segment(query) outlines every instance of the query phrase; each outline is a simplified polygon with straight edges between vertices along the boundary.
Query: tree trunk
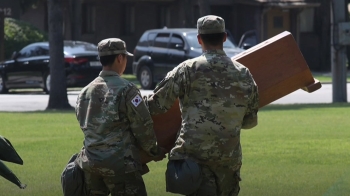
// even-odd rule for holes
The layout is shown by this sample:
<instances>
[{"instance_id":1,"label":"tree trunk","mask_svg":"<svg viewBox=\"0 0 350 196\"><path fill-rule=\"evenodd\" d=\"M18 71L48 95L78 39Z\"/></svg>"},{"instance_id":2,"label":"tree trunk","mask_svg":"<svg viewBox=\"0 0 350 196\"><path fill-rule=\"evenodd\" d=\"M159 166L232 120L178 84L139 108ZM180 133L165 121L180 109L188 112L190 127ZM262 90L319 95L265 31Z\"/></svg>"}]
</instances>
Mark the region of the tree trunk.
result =
<instances>
[{"instance_id":1,"label":"tree trunk","mask_svg":"<svg viewBox=\"0 0 350 196\"><path fill-rule=\"evenodd\" d=\"M68 101L66 83L66 77L64 65L63 42L63 16L61 0L48 0L48 15L49 37L50 64L50 73L51 77L50 86L50 92L49 101L47 109L72 109Z\"/></svg>"},{"instance_id":2,"label":"tree trunk","mask_svg":"<svg viewBox=\"0 0 350 196\"><path fill-rule=\"evenodd\" d=\"M199 9L200 13L200 17L207 15L209 15L211 13L210 8L210 6L208 0L198 0Z\"/></svg>"}]
</instances>

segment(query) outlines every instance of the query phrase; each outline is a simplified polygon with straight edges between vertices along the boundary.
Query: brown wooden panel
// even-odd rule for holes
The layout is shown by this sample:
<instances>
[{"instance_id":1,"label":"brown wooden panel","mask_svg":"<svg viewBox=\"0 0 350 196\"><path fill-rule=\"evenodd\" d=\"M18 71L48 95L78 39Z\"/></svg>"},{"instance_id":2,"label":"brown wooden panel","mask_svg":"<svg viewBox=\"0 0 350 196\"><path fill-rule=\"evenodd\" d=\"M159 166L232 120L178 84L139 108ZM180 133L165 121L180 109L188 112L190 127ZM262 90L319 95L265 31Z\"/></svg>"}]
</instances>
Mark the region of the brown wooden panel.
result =
<instances>
[{"instance_id":1,"label":"brown wooden panel","mask_svg":"<svg viewBox=\"0 0 350 196\"><path fill-rule=\"evenodd\" d=\"M262 107L296 90L316 83L304 58L300 51L298 46L293 37L289 32L286 31L274 37L259 44L254 47L239 54L232 58L232 59L237 61L249 68L258 86L260 102L258 106ZM319 82L316 86L320 86Z\"/></svg>"}]
</instances>

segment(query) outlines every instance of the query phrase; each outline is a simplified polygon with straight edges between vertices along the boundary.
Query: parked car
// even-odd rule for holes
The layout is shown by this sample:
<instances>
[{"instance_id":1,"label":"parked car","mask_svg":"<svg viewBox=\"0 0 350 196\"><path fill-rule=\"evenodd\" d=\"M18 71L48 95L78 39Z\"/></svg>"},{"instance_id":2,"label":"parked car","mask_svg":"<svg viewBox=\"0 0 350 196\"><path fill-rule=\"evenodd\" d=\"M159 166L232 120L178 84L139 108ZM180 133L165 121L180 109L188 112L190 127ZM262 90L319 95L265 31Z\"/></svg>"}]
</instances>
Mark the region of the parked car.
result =
<instances>
[{"instance_id":1,"label":"parked car","mask_svg":"<svg viewBox=\"0 0 350 196\"><path fill-rule=\"evenodd\" d=\"M146 31L139 40L134 50L134 57L132 67L134 76L135 74L143 89L153 89L158 82L162 80L169 71L185 60L199 56L202 54L202 50L197 40L197 29L193 28L185 28L179 29L173 28L165 29L155 29ZM224 50L229 57L233 56L243 51L243 49L236 47L228 38L224 44Z\"/></svg>"},{"instance_id":2,"label":"parked car","mask_svg":"<svg viewBox=\"0 0 350 196\"><path fill-rule=\"evenodd\" d=\"M50 78L51 80L49 65L50 60L49 53L49 42L39 42L37 43L33 43L25 47L18 52L14 52L11 59L0 63L0 93L6 93L9 89L30 88L42 88L47 94L50 90ZM91 43L76 41L64 41L64 63L67 79L67 87L81 87L86 85L92 81L96 77L97 77L102 68L98 55L97 46Z\"/></svg>"}]
</instances>

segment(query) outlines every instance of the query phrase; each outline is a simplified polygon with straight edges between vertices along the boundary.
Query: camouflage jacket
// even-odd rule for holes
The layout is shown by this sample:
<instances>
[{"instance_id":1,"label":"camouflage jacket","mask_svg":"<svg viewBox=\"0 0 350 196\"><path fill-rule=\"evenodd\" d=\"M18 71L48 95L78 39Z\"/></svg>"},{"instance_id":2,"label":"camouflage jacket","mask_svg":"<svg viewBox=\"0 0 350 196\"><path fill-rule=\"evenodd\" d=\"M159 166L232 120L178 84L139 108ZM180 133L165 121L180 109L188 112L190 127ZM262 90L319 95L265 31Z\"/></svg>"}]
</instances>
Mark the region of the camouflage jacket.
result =
<instances>
[{"instance_id":1,"label":"camouflage jacket","mask_svg":"<svg viewBox=\"0 0 350 196\"><path fill-rule=\"evenodd\" d=\"M182 112L182 123L180 132L175 144L169 155L169 159L182 159L188 157L204 163L230 162L230 164L241 164L241 156L240 134L241 128L251 128L257 125L258 99L258 95L257 86L248 68L237 62L233 61L227 56L223 50L212 50L204 52L201 56L186 61L176 67L171 71L167 75L154 90L154 94L148 95L145 99L152 115L166 112L173 104L176 99L179 99L181 114Z\"/></svg>"},{"instance_id":2,"label":"camouflage jacket","mask_svg":"<svg viewBox=\"0 0 350 196\"><path fill-rule=\"evenodd\" d=\"M143 149L151 156L157 156L160 152L156 144L156 139L153 128L153 121L139 91L133 84L122 78L116 72L110 71L101 71L98 77L85 87L81 91L77 99L76 108L76 116L85 137L83 151L79 154L77 162L82 169L86 165L92 165L98 162L103 167L113 167L116 169L124 169L128 172L142 169L139 157L139 148Z\"/></svg>"}]
</instances>

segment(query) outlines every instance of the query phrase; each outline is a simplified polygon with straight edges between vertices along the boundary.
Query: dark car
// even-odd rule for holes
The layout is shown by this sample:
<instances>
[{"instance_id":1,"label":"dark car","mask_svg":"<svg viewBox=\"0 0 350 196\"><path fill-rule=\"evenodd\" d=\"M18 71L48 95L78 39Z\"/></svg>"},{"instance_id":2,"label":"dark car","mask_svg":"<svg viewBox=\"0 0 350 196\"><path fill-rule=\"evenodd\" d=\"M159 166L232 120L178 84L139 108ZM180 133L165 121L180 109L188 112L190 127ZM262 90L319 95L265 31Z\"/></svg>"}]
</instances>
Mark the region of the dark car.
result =
<instances>
[{"instance_id":1,"label":"dark car","mask_svg":"<svg viewBox=\"0 0 350 196\"><path fill-rule=\"evenodd\" d=\"M9 89L30 88L42 88L47 94L50 90L50 78L51 80L49 65L50 60L49 53L49 42L40 42L31 44L25 47L18 52L14 52L12 59L0 63L0 93L6 93ZM92 81L96 77L102 69L99 59L96 45L90 43L78 41L64 41L64 65L67 78L67 87L81 87L86 85Z\"/></svg>"},{"instance_id":2,"label":"dark car","mask_svg":"<svg viewBox=\"0 0 350 196\"><path fill-rule=\"evenodd\" d=\"M168 72L185 60L199 56L202 54L202 50L197 40L197 29L193 28L174 29L170 28L168 29L155 29L144 32L137 44L134 50L133 68L133 74L136 75L143 89L153 89L157 83L163 79ZM224 50L229 57L231 57L243 51L243 49L236 47L228 38L224 44Z\"/></svg>"}]
</instances>

